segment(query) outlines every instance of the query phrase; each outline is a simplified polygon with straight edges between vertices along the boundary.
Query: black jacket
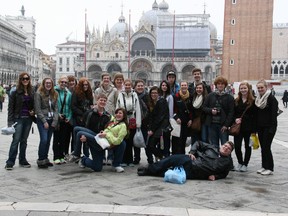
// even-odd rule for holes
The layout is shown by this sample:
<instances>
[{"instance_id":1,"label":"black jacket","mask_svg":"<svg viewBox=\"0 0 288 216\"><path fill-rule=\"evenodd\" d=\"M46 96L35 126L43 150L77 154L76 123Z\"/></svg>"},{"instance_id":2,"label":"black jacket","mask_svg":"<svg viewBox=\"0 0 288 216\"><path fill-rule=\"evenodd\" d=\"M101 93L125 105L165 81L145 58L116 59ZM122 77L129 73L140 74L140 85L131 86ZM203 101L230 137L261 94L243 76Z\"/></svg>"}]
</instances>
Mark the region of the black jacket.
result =
<instances>
[{"instance_id":1,"label":"black jacket","mask_svg":"<svg viewBox=\"0 0 288 216\"><path fill-rule=\"evenodd\" d=\"M211 92L206 98L203 105L203 110L207 116L206 117L205 123L209 126L212 122L212 117L213 117L212 113L212 109L216 107L217 108L219 108L220 122L221 126L231 127L229 126L231 126L233 122L234 110L234 97L227 93L222 95L219 95L214 92Z\"/></svg>"},{"instance_id":2,"label":"black jacket","mask_svg":"<svg viewBox=\"0 0 288 216\"><path fill-rule=\"evenodd\" d=\"M91 98L91 100L77 96L75 92L72 95L71 105L71 109L73 114L73 117L75 120L76 125L82 126L86 125L85 124L83 120L83 117L85 112L91 109L91 105L93 105L93 98Z\"/></svg>"},{"instance_id":3,"label":"black jacket","mask_svg":"<svg viewBox=\"0 0 288 216\"><path fill-rule=\"evenodd\" d=\"M201 142L202 141L197 141L192 145L190 153L193 154L196 158L196 160L192 160L192 166L191 173L192 179L205 179L207 180L210 175L214 175L216 179L220 179L226 177L233 166L233 162L231 156L221 156L217 148L210 144Z\"/></svg>"},{"instance_id":4,"label":"black jacket","mask_svg":"<svg viewBox=\"0 0 288 216\"><path fill-rule=\"evenodd\" d=\"M85 127L95 132L95 133L99 133L100 131L105 129L106 125L110 122L111 118L111 116L108 112L104 111L102 115L99 114L97 110L91 109L84 114L84 118L83 118L85 123Z\"/></svg>"},{"instance_id":5,"label":"black jacket","mask_svg":"<svg viewBox=\"0 0 288 216\"><path fill-rule=\"evenodd\" d=\"M155 137L159 137L162 135L162 131L167 129L169 126L170 125L169 120L169 110L167 102L163 97L160 97L158 101L156 103L152 111L150 111L148 115L149 121L148 130L151 130L153 133Z\"/></svg>"},{"instance_id":6,"label":"black jacket","mask_svg":"<svg viewBox=\"0 0 288 216\"><path fill-rule=\"evenodd\" d=\"M277 127L277 119L278 103L277 99L271 94L268 96L266 108L262 109L261 109L256 106L257 120L257 129L265 127L269 128L269 133L276 133Z\"/></svg>"},{"instance_id":7,"label":"black jacket","mask_svg":"<svg viewBox=\"0 0 288 216\"><path fill-rule=\"evenodd\" d=\"M14 91L11 91L11 94L9 95L8 112L8 126L10 126L15 123L15 119L20 118L23 105L24 90L20 89L18 89ZM27 105L29 110L34 110L34 93L33 88L29 94L31 98L31 99Z\"/></svg>"},{"instance_id":8,"label":"black jacket","mask_svg":"<svg viewBox=\"0 0 288 216\"><path fill-rule=\"evenodd\" d=\"M195 87L194 82L193 82L189 84L188 89L189 92L192 96L195 90ZM210 93L212 92L211 89L211 88L208 84L207 85L205 81L202 81L202 82L204 85L208 95Z\"/></svg>"},{"instance_id":9,"label":"black jacket","mask_svg":"<svg viewBox=\"0 0 288 216\"><path fill-rule=\"evenodd\" d=\"M184 101L182 100L180 95L179 92L174 96L174 114L175 112L174 118L176 121L179 117L181 120L181 125L187 125L188 121L191 120L192 120L192 103L193 99L191 94L189 92L189 97Z\"/></svg>"},{"instance_id":10,"label":"black jacket","mask_svg":"<svg viewBox=\"0 0 288 216\"><path fill-rule=\"evenodd\" d=\"M241 127L240 131L243 132L256 132L256 107L254 101L252 105L252 106L249 107L242 118L241 123ZM237 105L235 101L235 107L234 118L233 122L235 122L235 119L240 118L243 113L248 105L246 101L244 104L241 98L238 102L238 104Z\"/></svg>"}]
</instances>

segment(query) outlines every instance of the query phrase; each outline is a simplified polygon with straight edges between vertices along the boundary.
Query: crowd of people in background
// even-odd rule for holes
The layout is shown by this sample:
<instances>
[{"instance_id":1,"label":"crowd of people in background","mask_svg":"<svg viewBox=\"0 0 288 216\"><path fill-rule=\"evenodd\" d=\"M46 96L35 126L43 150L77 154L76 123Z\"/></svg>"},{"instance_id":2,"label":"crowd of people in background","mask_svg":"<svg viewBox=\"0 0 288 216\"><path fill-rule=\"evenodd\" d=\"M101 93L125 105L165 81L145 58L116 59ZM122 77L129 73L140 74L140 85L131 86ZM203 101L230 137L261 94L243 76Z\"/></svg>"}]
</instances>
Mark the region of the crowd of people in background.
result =
<instances>
[{"instance_id":1,"label":"crowd of people in background","mask_svg":"<svg viewBox=\"0 0 288 216\"><path fill-rule=\"evenodd\" d=\"M175 71L168 71L166 78L159 85L148 88L143 80L135 80L125 79L122 73L118 72L112 78L108 72L101 75L101 84L93 91L88 78L82 77L78 80L73 76L63 76L58 79L56 86L51 78L45 78L37 88L32 87L30 76L27 72L20 73L16 88L9 93L8 114L8 127L17 122L13 136L5 169L10 171L14 167L19 148L19 165L26 168L32 167L26 157L27 141L32 123L36 122L39 133L39 144L37 164L39 168L46 169L51 166L67 163L78 162L80 167L88 167L95 171L101 171L104 165L111 165L116 172L124 172L124 167L131 166L137 166L141 161L141 151L144 149L151 172L161 165L152 165L156 162L160 163L164 159L171 162L183 157L183 163L195 159L194 155L185 157L187 137L191 137L191 148L190 153L201 147L209 145L215 151L232 151L235 144L235 152L237 159L233 169L240 172L247 172L252 150L249 144L251 134L258 134L261 147L262 163L261 168L256 172L262 175L273 175L274 168L271 144L277 129L277 119L278 103L264 79L257 82L258 96L253 94L252 86L246 81L240 82L238 95L233 96L227 89L228 81L225 77L219 76L214 80L214 91L211 90L211 86L202 80L200 69L196 68L192 72L194 82L182 80L178 83ZM141 130L147 147L143 149L134 146L133 139L137 130ZM233 123L241 124L240 133L234 136L234 146L229 141L229 129ZM171 135L172 128L170 122L173 118L180 127L180 136ZM103 150L94 136L107 139L109 143L109 147ZM287 109L288 94L286 90L282 99L284 105ZM49 160L49 150L52 137L53 160ZM2 112L2 97L5 93L0 87L0 108ZM140 176L149 169L139 169ZM172 155L179 155L173 159L166 159ZM242 152L242 144L244 140L244 156ZM228 158L231 154L221 154ZM215 181L215 177L208 176ZM229 166L225 167L230 170Z\"/></svg>"}]
</instances>

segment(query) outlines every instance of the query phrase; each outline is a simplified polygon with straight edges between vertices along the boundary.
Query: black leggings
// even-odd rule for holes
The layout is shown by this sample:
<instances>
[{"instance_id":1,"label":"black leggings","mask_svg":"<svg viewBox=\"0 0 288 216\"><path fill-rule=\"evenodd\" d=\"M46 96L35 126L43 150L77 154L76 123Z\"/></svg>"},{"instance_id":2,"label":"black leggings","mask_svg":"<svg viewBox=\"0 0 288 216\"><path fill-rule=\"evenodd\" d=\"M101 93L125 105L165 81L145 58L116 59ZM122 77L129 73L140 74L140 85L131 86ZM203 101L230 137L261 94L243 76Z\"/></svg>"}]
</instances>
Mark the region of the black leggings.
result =
<instances>
[{"instance_id":1,"label":"black leggings","mask_svg":"<svg viewBox=\"0 0 288 216\"><path fill-rule=\"evenodd\" d=\"M239 164L247 166L250 160L252 149L249 145L251 132L240 132L240 134L234 137L235 153ZM245 151L244 155L244 159L243 161L242 148L242 141L244 137Z\"/></svg>"}]
</instances>

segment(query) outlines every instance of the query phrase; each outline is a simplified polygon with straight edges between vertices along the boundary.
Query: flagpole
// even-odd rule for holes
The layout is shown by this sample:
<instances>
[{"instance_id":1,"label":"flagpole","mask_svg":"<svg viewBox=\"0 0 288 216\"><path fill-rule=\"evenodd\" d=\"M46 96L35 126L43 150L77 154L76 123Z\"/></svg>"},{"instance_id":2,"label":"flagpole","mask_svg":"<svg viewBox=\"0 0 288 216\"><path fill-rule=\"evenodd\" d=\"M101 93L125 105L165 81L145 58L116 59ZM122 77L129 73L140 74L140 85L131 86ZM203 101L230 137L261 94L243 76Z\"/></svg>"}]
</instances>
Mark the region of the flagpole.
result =
<instances>
[{"instance_id":1,"label":"flagpole","mask_svg":"<svg viewBox=\"0 0 288 216\"><path fill-rule=\"evenodd\" d=\"M128 78L130 78L130 29L131 15L131 10L129 10L129 24L128 29L129 27L128 32Z\"/></svg>"},{"instance_id":2,"label":"flagpole","mask_svg":"<svg viewBox=\"0 0 288 216\"><path fill-rule=\"evenodd\" d=\"M172 50L172 70L174 70L174 53L175 39L175 11L174 9L173 24L173 35Z\"/></svg>"},{"instance_id":3,"label":"flagpole","mask_svg":"<svg viewBox=\"0 0 288 216\"><path fill-rule=\"evenodd\" d=\"M87 77L86 66L86 49L87 35L87 9L85 9L85 40L84 44L85 42L84 47L84 73L85 77Z\"/></svg>"}]
</instances>

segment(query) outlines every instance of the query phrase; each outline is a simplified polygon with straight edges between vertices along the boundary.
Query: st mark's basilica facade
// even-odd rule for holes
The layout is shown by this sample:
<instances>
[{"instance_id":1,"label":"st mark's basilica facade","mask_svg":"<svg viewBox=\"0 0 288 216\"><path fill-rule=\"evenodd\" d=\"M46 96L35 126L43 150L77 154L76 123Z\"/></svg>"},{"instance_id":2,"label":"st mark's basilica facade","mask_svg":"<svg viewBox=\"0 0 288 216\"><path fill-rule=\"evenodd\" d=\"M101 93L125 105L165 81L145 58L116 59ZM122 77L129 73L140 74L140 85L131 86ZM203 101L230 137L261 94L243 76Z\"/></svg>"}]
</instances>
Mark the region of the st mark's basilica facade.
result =
<instances>
[{"instance_id":1,"label":"st mark's basilica facade","mask_svg":"<svg viewBox=\"0 0 288 216\"><path fill-rule=\"evenodd\" d=\"M87 26L86 53L86 72L84 68L83 55L76 60L74 67L78 77L85 76L89 78L95 84L100 81L101 73L108 72L112 77L114 73L119 72L123 73L125 78L131 78L132 80L141 79L145 81L148 86L159 84L161 80L166 79L166 73L171 70L175 71L177 75L177 80L184 80L191 81L192 77L191 70L196 67L201 69L203 73L203 79L210 84L219 72L217 67L221 59L215 55L217 44L217 31L215 27L209 20L210 15L205 13L201 14L173 14L168 11L169 5L163 0L158 4L156 0L152 5L152 9L144 13L140 19L138 27L135 31L130 27L122 12L117 23L110 29L107 24L105 32L101 34L99 29L90 31Z\"/></svg>"}]
</instances>

